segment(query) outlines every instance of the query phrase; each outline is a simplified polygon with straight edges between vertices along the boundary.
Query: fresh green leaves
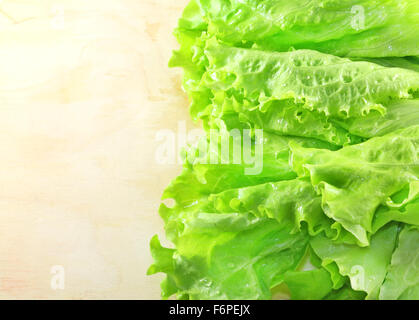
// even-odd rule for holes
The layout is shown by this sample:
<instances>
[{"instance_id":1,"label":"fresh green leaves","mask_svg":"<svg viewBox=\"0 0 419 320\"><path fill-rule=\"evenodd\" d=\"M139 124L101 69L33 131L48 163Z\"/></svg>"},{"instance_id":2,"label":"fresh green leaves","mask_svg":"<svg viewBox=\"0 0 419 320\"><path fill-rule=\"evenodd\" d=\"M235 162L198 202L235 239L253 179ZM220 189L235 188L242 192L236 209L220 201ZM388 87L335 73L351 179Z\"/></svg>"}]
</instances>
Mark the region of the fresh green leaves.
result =
<instances>
[{"instance_id":1,"label":"fresh green leaves","mask_svg":"<svg viewBox=\"0 0 419 320\"><path fill-rule=\"evenodd\" d=\"M419 31L418 20L419 4L418 0L396 0L381 2L369 0L355 0L335 1L316 0L312 1L304 0L285 1L267 0L197 0L209 25L209 32L216 35L221 40L238 45L250 42L265 50L274 51L287 51L291 48L302 49L312 49L340 56L365 57L386 57L417 56L419 52L419 43L416 37Z\"/></svg>"},{"instance_id":2,"label":"fresh green leaves","mask_svg":"<svg viewBox=\"0 0 419 320\"><path fill-rule=\"evenodd\" d=\"M172 250L161 247L157 239L153 239L151 247L155 263L149 270L149 275L158 272L167 272L167 278L164 283L165 289L163 293L166 298L174 293L193 299L271 299L270 289L282 282L285 271L295 270L305 253L308 241L307 237L303 232L290 236L290 230L273 220L253 218L249 215L227 214L211 214L201 213L197 215L191 215L185 223L185 234L176 244L177 250Z\"/></svg>"},{"instance_id":3,"label":"fresh green leaves","mask_svg":"<svg viewBox=\"0 0 419 320\"><path fill-rule=\"evenodd\" d=\"M321 235L313 238L311 241L311 245L316 254L321 258L324 265L335 262L339 269L340 274L349 277L353 289L357 291L363 291L367 293L367 298L377 298L381 285L385 279L387 270L395 245L398 230L398 226L393 224L382 229L373 236L369 247L362 248L355 244L348 244L331 240Z\"/></svg>"},{"instance_id":4,"label":"fresh green leaves","mask_svg":"<svg viewBox=\"0 0 419 320\"><path fill-rule=\"evenodd\" d=\"M166 235L175 248L163 248L156 236L150 243L154 262L148 274L161 272L167 274L161 288L164 299L175 295L180 299L271 299L277 291L285 288L291 299L419 299L419 49L418 32L419 0L358 1L318 0L313 1L247 0L192 0L184 11L175 34L180 44L169 65L184 68L183 88L189 94L191 115L194 120L201 120L207 135L196 145L184 149L184 170L163 193L163 200L172 200L173 206L161 204L160 214L165 223ZM255 162L244 161L247 153Z\"/></svg>"},{"instance_id":5,"label":"fresh green leaves","mask_svg":"<svg viewBox=\"0 0 419 320\"><path fill-rule=\"evenodd\" d=\"M338 222L358 239L360 245L364 246L368 245L368 233L372 233L372 220L379 205L384 204L389 198L411 182L419 179L419 165L418 161L419 145L419 126L414 126L382 137L378 137L361 144L347 147L335 152L326 150L309 149L301 148L296 145L292 145L293 167L300 176L309 176L312 183L322 196L322 204L326 215Z\"/></svg>"},{"instance_id":6,"label":"fresh green leaves","mask_svg":"<svg viewBox=\"0 0 419 320\"><path fill-rule=\"evenodd\" d=\"M266 101L292 99L304 108L324 114L329 117L340 118L357 117L368 114L374 110L386 114L385 104L392 98L404 98L409 97L409 91L419 90L419 73L405 69L395 68L386 68L372 63L361 61L353 61L309 50L300 50L280 53L230 47L220 45L213 39L208 41L205 51L210 63L208 74L208 87L225 90L232 88L243 91L244 96L258 101L262 110Z\"/></svg>"},{"instance_id":7,"label":"fresh green leaves","mask_svg":"<svg viewBox=\"0 0 419 320\"><path fill-rule=\"evenodd\" d=\"M393 255L388 275L380 293L380 298L388 300L391 299L419 300L419 228L405 226L399 237L399 244Z\"/></svg>"}]
</instances>

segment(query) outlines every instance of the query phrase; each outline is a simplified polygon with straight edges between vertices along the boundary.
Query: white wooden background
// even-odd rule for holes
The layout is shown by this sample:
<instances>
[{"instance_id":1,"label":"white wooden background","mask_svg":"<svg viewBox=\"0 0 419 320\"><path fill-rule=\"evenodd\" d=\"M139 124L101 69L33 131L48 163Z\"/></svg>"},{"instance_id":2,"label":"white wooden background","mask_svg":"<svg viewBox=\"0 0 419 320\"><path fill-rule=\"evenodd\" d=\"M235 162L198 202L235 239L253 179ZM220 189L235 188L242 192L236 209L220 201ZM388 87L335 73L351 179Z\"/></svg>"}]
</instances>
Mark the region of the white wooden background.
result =
<instances>
[{"instance_id":1,"label":"white wooden background","mask_svg":"<svg viewBox=\"0 0 419 320\"><path fill-rule=\"evenodd\" d=\"M176 130L179 121L188 120L187 101L180 88L180 71L167 69L167 62L176 43L171 33L187 0L1 0L0 5L0 292L0 298L81 299L158 299L161 276L148 277L144 275L151 261L147 243L154 233L162 234L163 224L156 213L163 188L181 171L178 165L160 165L155 161L156 133L163 129ZM64 289L51 288L51 269L55 266L64 267Z\"/></svg>"}]
</instances>

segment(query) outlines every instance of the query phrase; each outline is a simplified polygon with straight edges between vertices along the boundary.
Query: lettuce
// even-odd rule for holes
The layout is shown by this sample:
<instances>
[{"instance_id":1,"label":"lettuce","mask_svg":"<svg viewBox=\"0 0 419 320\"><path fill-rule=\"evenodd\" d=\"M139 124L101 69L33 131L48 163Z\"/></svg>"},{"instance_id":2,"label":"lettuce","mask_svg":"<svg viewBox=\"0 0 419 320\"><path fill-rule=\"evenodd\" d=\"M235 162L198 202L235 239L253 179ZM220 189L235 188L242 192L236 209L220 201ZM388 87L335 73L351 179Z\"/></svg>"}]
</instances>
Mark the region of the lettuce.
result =
<instances>
[{"instance_id":1,"label":"lettuce","mask_svg":"<svg viewBox=\"0 0 419 320\"><path fill-rule=\"evenodd\" d=\"M170 62L170 66L184 68L183 87L189 96L191 118L202 123L206 134L194 145L185 146L183 171L165 190L159 212L165 223L166 236L174 246L165 249L156 236L150 241L154 262L147 273L166 273L162 288L163 299L175 295L180 299L271 299L287 293L291 299L329 300L376 299L419 299L419 106L419 44L417 40L419 11L419 0L360 1L200 0L191 0L180 19L175 34L180 44ZM237 132L241 140L237 150Z\"/></svg>"},{"instance_id":2,"label":"lettuce","mask_svg":"<svg viewBox=\"0 0 419 320\"><path fill-rule=\"evenodd\" d=\"M379 293L380 288L386 276L387 269L390 263L393 251L395 246L398 229L398 225L392 224L380 230L372 237L370 246L365 248L352 244L341 243L340 241L334 241L321 235L312 238L310 243L317 255L322 259L322 263L326 265L332 262L336 263L341 274L350 278L352 288L357 291L363 291L367 293L367 298L372 299L377 298Z\"/></svg>"},{"instance_id":3,"label":"lettuce","mask_svg":"<svg viewBox=\"0 0 419 320\"><path fill-rule=\"evenodd\" d=\"M209 214L201 213L197 216L191 215L189 221L185 221L185 233L177 243L177 250L166 249L160 246L157 238L153 239L151 245L153 256L156 262L150 269L148 273L163 272L169 274L163 284L163 296L167 297L175 293L188 299L267 299L271 297L270 289L282 282L284 273L297 267L306 250L308 239L304 233L290 235L289 230L272 220L254 218L249 215L233 214Z\"/></svg>"},{"instance_id":4,"label":"lettuce","mask_svg":"<svg viewBox=\"0 0 419 320\"><path fill-rule=\"evenodd\" d=\"M384 57L417 56L419 52L419 44L416 36L419 30L417 23L419 12L419 2L415 0L396 0L381 2L366 0L325 1L317 0L312 1L304 0L287 1L267 0L197 0L209 25L209 31L224 41L237 44L244 42L251 42L266 50L286 51L290 48L303 49L312 49L340 56L369 57Z\"/></svg>"},{"instance_id":5,"label":"lettuce","mask_svg":"<svg viewBox=\"0 0 419 320\"><path fill-rule=\"evenodd\" d=\"M317 300L322 299L332 292L333 285L328 272L324 269L313 269L315 270L301 271L291 271L286 273L284 278L284 282L290 290L290 295L292 299L297 300Z\"/></svg>"},{"instance_id":6,"label":"lettuce","mask_svg":"<svg viewBox=\"0 0 419 320\"><path fill-rule=\"evenodd\" d=\"M391 195L396 194L406 185L419 179L419 165L416 164L419 150L419 126L415 126L381 137L374 138L362 144L347 147L334 152L326 150L308 149L292 145L293 167L300 176L309 176L312 183L322 196L323 209L326 215L338 222L358 239L360 245L365 246L369 244L368 235L372 230L372 220L379 205L385 203Z\"/></svg>"},{"instance_id":7,"label":"lettuce","mask_svg":"<svg viewBox=\"0 0 419 320\"><path fill-rule=\"evenodd\" d=\"M269 52L258 50L237 48L220 45L212 39L207 42L205 53L209 59L208 82L208 87L226 90L232 88L242 91L245 96L258 101L262 109L266 101L292 99L304 108L336 118L345 118L365 115L374 110L384 114L387 109L385 104L392 98L407 98L410 91L417 91L419 87L419 73L410 70L397 68L386 68L376 64L362 61L354 61L310 50L298 50L290 52Z\"/></svg>"},{"instance_id":8,"label":"lettuce","mask_svg":"<svg viewBox=\"0 0 419 320\"><path fill-rule=\"evenodd\" d=\"M407 226L405 226L399 237L399 244L393 255L389 271L385 282L382 287L380 294L380 299L402 299L419 300L419 253L418 249L419 245L419 229Z\"/></svg>"}]
</instances>

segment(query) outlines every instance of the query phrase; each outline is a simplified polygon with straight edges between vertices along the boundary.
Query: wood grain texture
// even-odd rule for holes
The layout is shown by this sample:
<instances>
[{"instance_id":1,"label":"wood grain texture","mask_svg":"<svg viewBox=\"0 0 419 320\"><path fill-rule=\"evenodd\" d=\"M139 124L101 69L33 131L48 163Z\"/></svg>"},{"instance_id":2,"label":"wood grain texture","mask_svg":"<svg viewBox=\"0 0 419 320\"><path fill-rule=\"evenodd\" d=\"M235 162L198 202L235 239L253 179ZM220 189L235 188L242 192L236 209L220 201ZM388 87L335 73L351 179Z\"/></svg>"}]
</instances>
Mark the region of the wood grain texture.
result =
<instances>
[{"instance_id":1,"label":"wood grain texture","mask_svg":"<svg viewBox=\"0 0 419 320\"><path fill-rule=\"evenodd\" d=\"M180 171L180 165L161 165L156 162L156 133L162 129L176 130L180 120L189 121L186 99L180 88L180 71L167 69L167 62L176 44L171 32L187 0L2 0L0 4L0 262L0 299L159 299L161 276L148 277L144 274L151 261L147 243L154 233L162 234L163 225L157 213L162 190ZM51 268L57 264L65 269L65 289L51 289Z\"/></svg>"}]
</instances>

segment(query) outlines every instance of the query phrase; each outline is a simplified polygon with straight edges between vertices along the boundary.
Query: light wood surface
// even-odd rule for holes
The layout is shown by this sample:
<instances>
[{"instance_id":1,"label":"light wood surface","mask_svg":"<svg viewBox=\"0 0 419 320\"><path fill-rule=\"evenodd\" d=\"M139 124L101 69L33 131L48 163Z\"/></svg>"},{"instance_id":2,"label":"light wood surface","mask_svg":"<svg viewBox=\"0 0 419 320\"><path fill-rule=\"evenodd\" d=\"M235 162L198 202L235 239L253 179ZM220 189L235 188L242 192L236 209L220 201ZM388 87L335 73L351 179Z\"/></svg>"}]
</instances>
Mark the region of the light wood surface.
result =
<instances>
[{"instance_id":1,"label":"light wood surface","mask_svg":"<svg viewBox=\"0 0 419 320\"><path fill-rule=\"evenodd\" d=\"M176 130L180 121L189 121L186 98L180 87L180 70L171 70L166 67L172 50L177 46L171 32L187 0L1 0L0 5L0 292L0 299L159 299L161 276L146 277L145 273L151 262L148 247L149 239L156 233L162 235L163 225L157 213L162 191L180 171L180 165L160 165L156 160L156 135L159 130ZM65 288L54 290L52 285L54 266L62 266L65 273Z\"/></svg>"}]
</instances>

